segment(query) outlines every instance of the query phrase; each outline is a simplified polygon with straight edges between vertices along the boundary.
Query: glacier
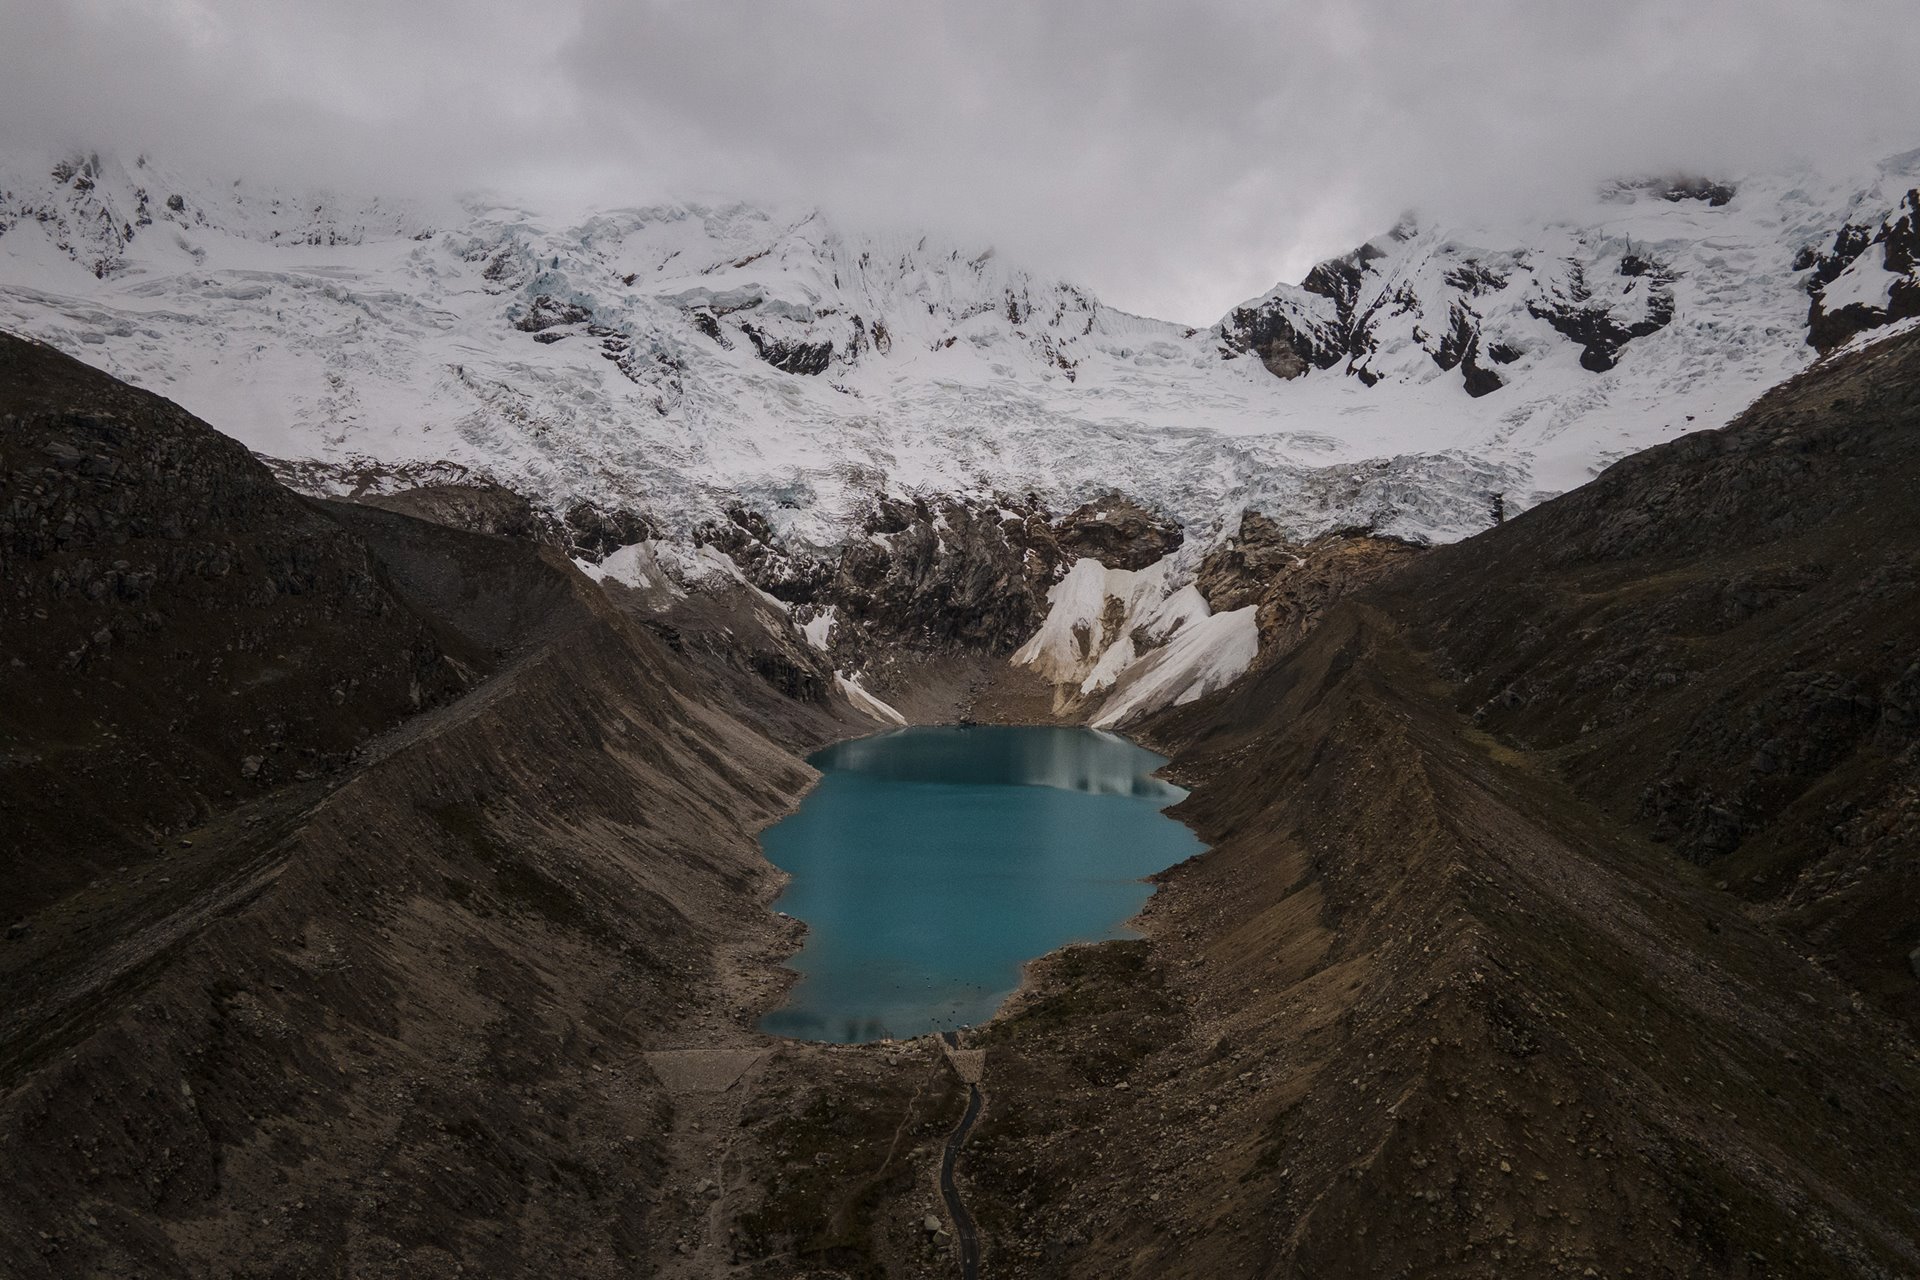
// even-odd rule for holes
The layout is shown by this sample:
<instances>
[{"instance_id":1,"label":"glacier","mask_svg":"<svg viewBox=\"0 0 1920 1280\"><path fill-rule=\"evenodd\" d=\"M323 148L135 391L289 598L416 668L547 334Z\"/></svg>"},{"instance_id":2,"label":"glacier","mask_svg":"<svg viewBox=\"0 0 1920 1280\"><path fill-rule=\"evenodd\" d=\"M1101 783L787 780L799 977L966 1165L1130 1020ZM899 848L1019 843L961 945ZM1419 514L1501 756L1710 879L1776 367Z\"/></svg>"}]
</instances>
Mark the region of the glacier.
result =
<instances>
[{"instance_id":1,"label":"glacier","mask_svg":"<svg viewBox=\"0 0 1920 1280\"><path fill-rule=\"evenodd\" d=\"M761 512L782 540L806 549L840 545L879 494L1028 495L1063 508L1115 490L1163 510L1203 541L1256 509L1299 538L1350 526L1420 541L1449 541L1486 526L1495 493L1510 514L1582 482L1619 457L1682 432L1721 425L1759 392L1813 362L1808 319L1824 287L1872 325L1917 285L1893 232L1920 174L1920 152L1854 174L1753 174L1724 184L1612 183L1574 215L1504 226L1424 227L1416 219L1199 329L1125 313L1078 286L1008 263L990 247L850 226L818 210L692 203L552 216L517 201L472 197L431 206L179 174L152 158L0 156L0 326L38 338L173 399L277 464L288 481L313 492L362 493L463 476L497 481L553 508L581 500L645 510L674 540L735 505Z\"/></svg>"}]
</instances>

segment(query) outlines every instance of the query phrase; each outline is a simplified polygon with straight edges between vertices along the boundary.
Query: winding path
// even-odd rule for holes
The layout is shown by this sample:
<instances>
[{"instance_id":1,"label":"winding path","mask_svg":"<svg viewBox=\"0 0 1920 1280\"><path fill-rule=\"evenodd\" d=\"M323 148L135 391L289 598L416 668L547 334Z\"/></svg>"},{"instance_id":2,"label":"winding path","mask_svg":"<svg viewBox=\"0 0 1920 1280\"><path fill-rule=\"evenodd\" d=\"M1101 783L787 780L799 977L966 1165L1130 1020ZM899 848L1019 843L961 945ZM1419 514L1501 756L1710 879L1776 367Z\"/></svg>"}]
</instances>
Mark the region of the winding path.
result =
<instances>
[{"instance_id":1,"label":"winding path","mask_svg":"<svg viewBox=\"0 0 1920 1280\"><path fill-rule=\"evenodd\" d=\"M960 1121L946 1142L939 1177L940 1190L955 1227L960 1253L963 1280L979 1280L980 1248L976 1227L955 1186L953 1176L958 1156L983 1107L984 1093L979 1083L970 1081L968 1105ZM957 1033L948 1030L941 1035L950 1051L958 1049Z\"/></svg>"}]
</instances>

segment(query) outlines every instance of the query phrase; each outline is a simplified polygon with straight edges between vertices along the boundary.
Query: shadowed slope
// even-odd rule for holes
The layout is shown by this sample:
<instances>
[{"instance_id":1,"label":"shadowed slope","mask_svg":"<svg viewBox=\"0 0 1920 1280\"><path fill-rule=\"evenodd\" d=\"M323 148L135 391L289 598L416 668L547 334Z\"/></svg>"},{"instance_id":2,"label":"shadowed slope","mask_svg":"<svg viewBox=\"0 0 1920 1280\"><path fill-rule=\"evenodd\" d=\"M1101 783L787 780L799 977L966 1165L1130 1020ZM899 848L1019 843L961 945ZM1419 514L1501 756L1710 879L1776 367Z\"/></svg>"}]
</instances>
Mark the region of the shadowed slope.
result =
<instances>
[{"instance_id":1,"label":"shadowed slope","mask_svg":"<svg viewBox=\"0 0 1920 1280\"><path fill-rule=\"evenodd\" d=\"M1298 648L1231 691L1159 716L1149 727L1195 794L1182 810L1214 850L1169 873L1145 916L1151 941L1077 949L1039 964L1032 989L988 1035L995 1105L973 1140L968 1191L999 1275L1907 1275L1920 1265L1920 1071L1911 1034L1837 979L1617 806L1648 775L1724 758L1684 747L1707 727L1806 717L1774 710L1798 670L1902 671L1911 656L1881 642L1910 624L1899 569L1916 551L1910 492L1913 345L1895 343L1841 361L1773 394L1728 432L1661 448L1494 534L1430 555L1327 613ZM1877 684L1869 727L1849 738L1818 720L1782 731L1842 762L1800 784L1868 813L1898 815L1910 747L1885 737L1902 704ZM1760 628L1714 652L1711 628L1675 629L1700 594L1725 597L1728 562L1810 554L1828 554L1805 609L1779 611L1777 649ZM1888 840L1861 869L1881 911L1900 914L1911 847L1892 816ZM1627 655L1660 644L1702 646L1693 669L1712 695L1658 680ZM1572 755L1547 730L1574 734L1616 684L1608 749ZM1533 697L1487 700L1518 676L1539 680ZM1849 898L1825 899L1806 881L1808 910L1839 911Z\"/></svg>"},{"instance_id":2,"label":"shadowed slope","mask_svg":"<svg viewBox=\"0 0 1920 1280\"><path fill-rule=\"evenodd\" d=\"M1726 430L1701 433L1623 461L1590 485L1468 544L1439 550L1390 585L1391 606L1461 684L1457 704L1508 743L1537 752L1611 815L1709 869L1709 876L1804 938L1849 980L1913 1025L1920 1025L1920 876L1920 490L1920 335L1906 335L1822 365L1767 395Z\"/></svg>"},{"instance_id":3,"label":"shadowed slope","mask_svg":"<svg viewBox=\"0 0 1920 1280\"><path fill-rule=\"evenodd\" d=\"M337 774L203 804L168 857L46 879L42 898L0 956L9 1002L0 1022L0 1178L12 1191L0 1220L0 1272L21 1278L83 1274L439 1276L477 1267L489 1273L627 1274L659 1246L648 1230L674 1110L643 1055L773 993L781 936L763 904L775 888L751 834L805 786L811 771L726 709L735 703L797 742L837 732L829 712L701 676L552 551L376 512L335 512L365 538L255 477L244 452L164 404L73 366L74 396L129 406L127 449L140 449L164 426L169 449L218 462L215 496L161 552L216 545L244 566L285 538L296 563L315 566L292 603L236 600L193 579L156 603L185 652L117 649L75 674L32 670L35 696L58 700L92 679L119 750L200 764L248 724L244 698L221 721L140 719L127 710L218 696L223 658L263 626L271 653L330 634L344 647L324 653L330 679L374 679L385 638L398 633L445 670L485 682L362 746ZM361 565L374 611L337 608L332 565ZM182 491L150 477L128 481L121 510L182 499ZM140 777L99 779L101 794L131 813L150 798ZM57 724L17 721L9 749L44 756ZM275 692L290 722L329 698L291 680ZM47 596L50 625L75 628L99 601ZM8 580L38 591L71 550L57 548ZM764 974L764 991L729 986L741 971Z\"/></svg>"},{"instance_id":4,"label":"shadowed slope","mask_svg":"<svg viewBox=\"0 0 1920 1280\"><path fill-rule=\"evenodd\" d=\"M0 740L0 866L15 912L29 911L108 867L151 858L156 843L281 784L336 772L369 736L462 687L429 628L397 601L368 550L301 498L280 487L246 449L157 396L126 386L43 345L0 334Z\"/></svg>"}]
</instances>

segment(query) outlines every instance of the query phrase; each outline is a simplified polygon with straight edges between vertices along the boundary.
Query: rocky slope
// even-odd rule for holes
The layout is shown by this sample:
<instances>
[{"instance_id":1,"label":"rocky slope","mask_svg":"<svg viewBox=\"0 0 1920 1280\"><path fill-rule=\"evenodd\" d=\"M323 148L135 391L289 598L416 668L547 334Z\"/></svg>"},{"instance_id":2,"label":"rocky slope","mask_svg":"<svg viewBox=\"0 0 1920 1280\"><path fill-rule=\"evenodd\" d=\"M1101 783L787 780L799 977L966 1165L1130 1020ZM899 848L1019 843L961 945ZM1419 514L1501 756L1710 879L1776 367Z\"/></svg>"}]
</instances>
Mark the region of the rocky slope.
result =
<instances>
[{"instance_id":1,"label":"rocky slope","mask_svg":"<svg viewBox=\"0 0 1920 1280\"><path fill-rule=\"evenodd\" d=\"M1909 1275L1920 1262L1912 1153L1920 1142L1920 1080L1904 951L1920 923L1911 889L1914 733L1903 710L1920 532L1909 517L1920 337L1902 337L1834 362L1767 396L1736 424L1631 458L1594 484L1483 537L1419 556L1327 611L1299 644L1230 691L1147 722L1195 793L1183 811L1215 848L1167 875L1146 916L1148 940L1072 950L1046 960L1025 996L983 1033L993 1102L964 1167L993 1270L1010 1275ZM1702 877L1685 854L1714 825L1703 790L1743 796L1735 847Z\"/></svg>"},{"instance_id":2,"label":"rocky slope","mask_svg":"<svg viewBox=\"0 0 1920 1280\"><path fill-rule=\"evenodd\" d=\"M23 913L131 856L143 861L178 832L282 784L337 772L372 735L464 688L475 672L449 656L426 625L399 603L374 557L304 500L280 487L241 445L208 430L177 407L123 386L48 348L0 335L0 647L0 728L6 740L6 796L0 814L0 866Z\"/></svg>"},{"instance_id":3,"label":"rocky slope","mask_svg":"<svg viewBox=\"0 0 1920 1280\"><path fill-rule=\"evenodd\" d=\"M1487 536L1485 549L1437 550L1394 583L1418 638L1460 682L1460 707L1504 741L1549 758L1578 791L1636 832L1662 843L1793 932L1847 979L1913 1025L1920 1025L1920 883L1911 854L1920 838L1920 660L1920 514L1910 496L1920 465L1920 340L1905 335L1812 370L1764 398L1726 430L1699 434L1621 462L1594 483Z\"/></svg>"},{"instance_id":4,"label":"rocky slope","mask_svg":"<svg viewBox=\"0 0 1920 1280\"><path fill-rule=\"evenodd\" d=\"M827 690L795 698L755 672L750 650L729 665L681 637L726 603L720 593L680 601L676 625L586 580L555 550L358 506L317 506L277 488L257 462L177 409L40 347L3 342L9 493L32 495L34 520L15 520L5 580L38 628L9 613L10 697L4 792L15 919L0 959L10 1002L0 1025L0 1168L12 1192L0 1217L0 1270L10 1276L235 1275L623 1274L664 1246L649 1226L672 1146L673 1103L641 1054L780 989L770 959L789 945L765 902L775 887L750 833L805 786L810 771L787 750L867 723ZM69 589L81 556L112 554L143 584L139 597ZM65 638L97 625L115 632L67 662ZM245 769L241 744L270 737L259 768ZM359 750L296 773L336 741Z\"/></svg>"}]
</instances>

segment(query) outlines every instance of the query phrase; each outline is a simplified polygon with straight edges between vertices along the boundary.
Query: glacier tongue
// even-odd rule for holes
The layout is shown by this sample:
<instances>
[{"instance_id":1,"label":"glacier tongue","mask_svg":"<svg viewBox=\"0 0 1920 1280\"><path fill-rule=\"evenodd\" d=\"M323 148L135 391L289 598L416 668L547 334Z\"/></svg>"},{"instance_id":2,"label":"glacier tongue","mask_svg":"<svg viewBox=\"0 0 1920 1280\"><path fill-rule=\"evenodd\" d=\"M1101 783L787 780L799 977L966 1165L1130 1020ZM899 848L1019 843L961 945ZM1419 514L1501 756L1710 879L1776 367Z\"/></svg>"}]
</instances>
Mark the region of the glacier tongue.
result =
<instances>
[{"instance_id":1,"label":"glacier tongue","mask_svg":"<svg viewBox=\"0 0 1920 1280\"><path fill-rule=\"evenodd\" d=\"M1084 694L1110 685L1119 669L1133 660L1132 630L1138 619L1165 599L1169 564L1165 558L1137 571L1110 569L1093 558L1080 558L1048 593L1049 611L1038 632L1013 655L1012 662L1029 668L1053 685L1077 685Z\"/></svg>"},{"instance_id":2,"label":"glacier tongue","mask_svg":"<svg viewBox=\"0 0 1920 1280\"><path fill-rule=\"evenodd\" d=\"M1027 667L1056 688L1059 709L1084 706L1087 700L1101 699L1092 721L1095 727L1117 727L1151 711L1190 701L1232 682L1252 664L1259 646L1254 605L1215 615L1193 583L1172 587L1173 556L1134 571L1108 568L1095 559L1081 558L1049 592L1049 611L1039 630L1011 657L1012 664Z\"/></svg>"},{"instance_id":3,"label":"glacier tongue","mask_svg":"<svg viewBox=\"0 0 1920 1280\"><path fill-rule=\"evenodd\" d=\"M1092 721L1095 728L1117 728L1151 711L1188 702L1227 686L1250 667L1258 653L1257 607L1249 606L1203 617L1175 632L1165 645L1148 653L1123 670L1112 694Z\"/></svg>"},{"instance_id":4,"label":"glacier tongue","mask_svg":"<svg viewBox=\"0 0 1920 1280\"><path fill-rule=\"evenodd\" d=\"M1808 364L1809 286L1863 325L1892 319L1914 283L1901 238L1920 156L1895 157L1869 175L1756 175L1737 184L1618 184L1576 218L1495 229L1403 227L1200 330L1117 312L1079 287L1022 270L989 250L845 228L816 212L674 204L563 220L481 199L434 209L201 179L145 162L0 156L0 325L42 338L184 405L318 488L356 489L391 475L460 467L558 508L579 500L647 510L675 536L744 503L797 546L836 546L879 493L944 493L991 504L998 494L1031 494L1062 508L1115 489L1167 512L1202 537L1254 508L1300 538L1351 525L1421 540L1455 539L1485 526L1492 494L1514 513L1648 444L1725 421L1759 391Z\"/></svg>"}]
</instances>

